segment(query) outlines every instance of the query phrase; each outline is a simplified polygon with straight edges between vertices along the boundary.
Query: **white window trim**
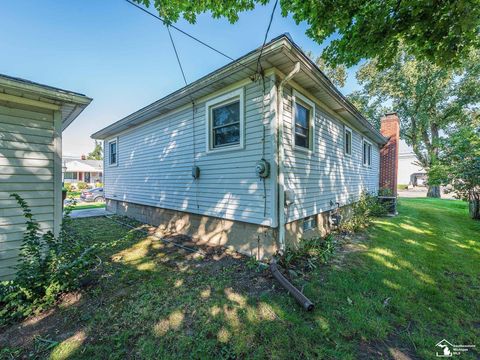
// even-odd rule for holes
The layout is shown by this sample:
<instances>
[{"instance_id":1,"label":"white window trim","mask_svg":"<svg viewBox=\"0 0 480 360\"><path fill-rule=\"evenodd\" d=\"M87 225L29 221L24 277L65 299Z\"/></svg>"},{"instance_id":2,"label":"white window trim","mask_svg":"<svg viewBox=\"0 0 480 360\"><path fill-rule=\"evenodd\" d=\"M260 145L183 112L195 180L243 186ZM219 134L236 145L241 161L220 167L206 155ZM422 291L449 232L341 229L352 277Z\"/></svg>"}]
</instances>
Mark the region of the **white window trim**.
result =
<instances>
[{"instance_id":1,"label":"white window trim","mask_svg":"<svg viewBox=\"0 0 480 360\"><path fill-rule=\"evenodd\" d=\"M363 137L362 148L362 160L363 166L367 167L371 167L372 161L372 150L373 148L372 143L368 140L364 138ZM369 158L367 155L367 163L364 162L364 143L366 143L370 145L370 151Z\"/></svg>"},{"instance_id":2,"label":"white window trim","mask_svg":"<svg viewBox=\"0 0 480 360\"><path fill-rule=\"evenodd\" d=\"M108 156L107 160L108 164L109 167L113 167L118 166L119 158L119 146L118 137L116 137L109 140L108 141ZM110 144L112 143L115 142L116 144L116 161L115 163L111 163L110 160Z\"/></svg>"},{"instance_id":3,"label":"white window trim","mask_svg":"<svg viewBox=\"0 0 480 360\"><path fill-rule=\"evenodd\" d=\"M343 139L344 139L343 145L344 151L344 155L350 157L352 156L353 151L352 147L353 143L353 133L352 129L345 125L344 126L344 135ZM346 150L346 145L345 141L346 137L346 132L349 132L350 134L350 153L347 153ZM363 152L363 149L362 150ZM363 162L363 159L362 160Z\"/></svg>"},{"instance_id":4,"label":"white window trim","mask_svg":"<svg viewBox=\"0 0 480 360\"><path fill-rule=\"evenodd\" d=\"M315 140L315 130L316 108L315 103L299 92L293 88L292 99L292 120L291 118L292 124L292 144L294 149L300 151L304 152L309 153L313 152L314 148ZM310 137L309 142L309 147L307 148L300 146L295 145L295 105L297 101L297 98L302 102L311 108L311 117L310 121L309 134Z\"/></svg>"},{"instance_id":5,"label":"white window trim","mask_svg":"<svg viewBox=\"0 0 480 360\"><path fill-rule=\"evenodd\" d=\"M217 97L206 102L205 106L206 130L206 153L213 153L243 149L245 141L244 140L244 128L245 124L244 113L244 88L242 88L232 91ZM228 145L218 148L213 148L213 140L211 128L212 119L211 118L211 110L216 107L221 105L226 102L230 100L235 100L239 98L240 104L240 111L239 115L240 119L240 140L239 144L232 145Z\"/></svg>"}]
</instances>

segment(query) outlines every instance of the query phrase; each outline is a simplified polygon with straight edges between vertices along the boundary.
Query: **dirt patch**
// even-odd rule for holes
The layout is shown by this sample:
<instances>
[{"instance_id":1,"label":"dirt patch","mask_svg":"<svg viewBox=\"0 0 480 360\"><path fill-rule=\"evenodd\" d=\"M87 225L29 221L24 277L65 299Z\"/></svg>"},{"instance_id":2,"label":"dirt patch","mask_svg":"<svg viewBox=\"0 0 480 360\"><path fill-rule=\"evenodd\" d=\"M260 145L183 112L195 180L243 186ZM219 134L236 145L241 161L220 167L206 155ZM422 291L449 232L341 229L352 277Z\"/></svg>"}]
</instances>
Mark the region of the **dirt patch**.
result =
<instances>
[{"instance_id":1,"label":"dirt patch","mask_svg":"<svg viewBox=\"0 0 480 360\"><path fill-rule=\"evenodd\" d=\"M332 266L337 267L343 267L346 263L346 258L350 254L359 252L363 252L368 250L368 236L364 231L359 233L351 234L337 234L335 235L337 243L337 250L332 260Z\"/></svg>"},{"instance_id":2,"label":"dirt patch","mask_svg":"<svg viewBox=\"0 0 480 360\"><path fill-rule=\"evenodd\" d=\"M84 300L84 294L81 292L73 292L62 295L58 301L55 307L39 314L26 319L19 323L0 329L0 348L7 347L25 348L31 346L37 338L50 337L53 333L59 341L69 337L76 331L72 329L72 324L65 322L62 312L63 308L88 306Z\"/></svg>"}]
</instances>

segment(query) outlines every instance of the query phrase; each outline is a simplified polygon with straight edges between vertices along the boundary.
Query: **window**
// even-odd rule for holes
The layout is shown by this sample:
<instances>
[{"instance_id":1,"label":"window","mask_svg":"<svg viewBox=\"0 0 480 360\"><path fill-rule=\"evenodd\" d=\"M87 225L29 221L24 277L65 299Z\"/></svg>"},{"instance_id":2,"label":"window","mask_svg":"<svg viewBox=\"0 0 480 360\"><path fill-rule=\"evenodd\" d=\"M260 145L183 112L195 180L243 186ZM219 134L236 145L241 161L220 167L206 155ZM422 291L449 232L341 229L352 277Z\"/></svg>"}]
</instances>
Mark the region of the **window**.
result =
<instances>
[{"instance_id":1,"label":"window","mask_svg":"<svg viewBox=\"0 0 480 360\"><path fill-rule=\"evenodd\" d=\"M64 177L65 180L77 180L77 172L65 172Z\"/></svg>"},{"instance_id":2,"label":"window","mask_svg":"<svg viewBox=\"0 0 480 360\"><path fill-rule=\"evenodd\" d=\"M312 102L302 95L295 91L294 92L294 99L293 103L294 115L294 141L295 147L302 149L312 149L313 141L314 123L313 121L315 114L314 115L315 110L314 103Z\"/></svg>"},{"instance_id":3,"label":"window","mask_svg":"<svg viewBox=\"0 0 480 360\"><path fill-rule=\"evenodd\" d=\"M239 148L243 147L243 89L238 90L224 95L208 102L207 101L208 127L208 146L207 151L214 151L224 149Z\"/></svg>"},{"instance_id":4,"label":"window","mask_svg":"<svg viewBox=\"0 0 480 360\"><path fill-rule=\"evenodd\" d=\"M363 142L363 165L366 166L371 166L372 150L372 146L370 142L364 139Z\"/></svg>"},{"instance_id":5,"label":"window","mask_svg":"<svg viewBox=\"0 0 480 360\"><path fill-rule=\"evenodd\" d=\"M303 231L306 231L314 229L317 227L317 217L315 216L311 216L303 219Z\"/></svg>"},{"instance_id":6,"label":"window","mask_svg":"<svg viewBox=\"0 0 480 360\"><path fill-rule=\"evenodd\" d=\"M345 126L344 133L344 153L347 155L351 155L352 153L352 130L349 128Z\"/></svg>"},{"instance_id":7,"label":"window","mask_svg":"<svg viewBox=\"0 0 480 360\"><path fill-rule=\"evenodd\" d=\"M109 165L117 165L118 155L117 139L115 139L109 141Z\"/></svg>"}]
</instances>

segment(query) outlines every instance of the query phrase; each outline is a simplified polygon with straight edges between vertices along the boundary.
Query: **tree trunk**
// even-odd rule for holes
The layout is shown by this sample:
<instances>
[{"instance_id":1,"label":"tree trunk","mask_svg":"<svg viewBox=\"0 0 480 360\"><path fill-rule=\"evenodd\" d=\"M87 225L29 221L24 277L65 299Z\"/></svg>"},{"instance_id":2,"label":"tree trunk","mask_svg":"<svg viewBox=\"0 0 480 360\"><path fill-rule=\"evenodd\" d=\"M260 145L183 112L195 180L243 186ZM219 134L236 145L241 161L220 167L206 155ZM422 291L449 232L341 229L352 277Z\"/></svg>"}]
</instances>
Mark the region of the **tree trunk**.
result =
<instances>
[{"instance_id":1,"label":"tree trunk","mask_svg":"<svg viewBox=\"0 0 480 360\"><path fill-rule=\"evenodd\" d=\"M474 199L469 201L469 210L471 218L479 220L480 218L480 200L479 200Z\"/></svg>"},{"instance_id":2,"label":"tree trunk","mask_svg":"<svg viewBox=\"0 0 480 360\"><path fill-rule=\"evenodd\" d=\"M427 197L432 198L441 198L440 186L436 185L432 186L434 185L428 187Z\"/></svg>"}]
</instances>

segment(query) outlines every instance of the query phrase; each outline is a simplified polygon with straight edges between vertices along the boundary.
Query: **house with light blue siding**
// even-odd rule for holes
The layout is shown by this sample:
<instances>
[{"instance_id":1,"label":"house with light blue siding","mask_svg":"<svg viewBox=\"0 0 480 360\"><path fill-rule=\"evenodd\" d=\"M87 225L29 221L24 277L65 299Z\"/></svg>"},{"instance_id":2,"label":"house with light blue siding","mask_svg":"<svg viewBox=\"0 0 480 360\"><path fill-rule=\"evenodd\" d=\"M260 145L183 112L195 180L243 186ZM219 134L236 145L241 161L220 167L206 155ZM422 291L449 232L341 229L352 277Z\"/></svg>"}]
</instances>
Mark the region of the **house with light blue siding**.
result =
<instances>
[{"instance_id":1,"label":"house with light blue siding","mask_svg":"<svg viewBox=\"0 0 480 360\"><path fill-rule=\"evenodd\" d=\"M282 35L267 43L262 52L259 64L259 48L97 132L91 136L104 141L104 184L107 209L157 226L161 236L173 233L190 234L198 243L228 247L261 259L296 243L299 239L325 233L328 229L330 213L338 207L347 206L358 199L363 190L376 194L379 188L380 150L387 140L358 111L287 35Z\"/></svg>"}]
</instances>

